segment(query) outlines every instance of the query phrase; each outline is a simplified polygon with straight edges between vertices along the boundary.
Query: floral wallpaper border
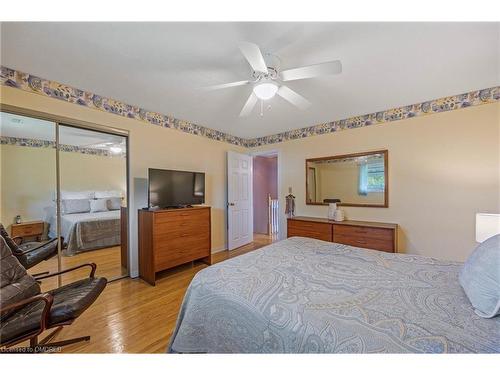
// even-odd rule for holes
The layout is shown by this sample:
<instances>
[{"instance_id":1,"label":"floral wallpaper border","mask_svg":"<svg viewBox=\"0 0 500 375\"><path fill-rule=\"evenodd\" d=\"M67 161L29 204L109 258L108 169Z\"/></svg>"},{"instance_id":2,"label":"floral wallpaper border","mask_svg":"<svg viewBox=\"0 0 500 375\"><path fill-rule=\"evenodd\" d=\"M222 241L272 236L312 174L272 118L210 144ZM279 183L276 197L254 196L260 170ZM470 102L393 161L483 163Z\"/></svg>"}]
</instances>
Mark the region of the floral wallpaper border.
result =
<instances>
[{"instance_id":1,"label":"floral wallpaper border","mask_svg":"<svg viewBox=\"0 0 500 375\"><path fill-rule=\"evenodd\" d=\"M496 102L500 100L500 86L489 88L451 96L406 106L391 109L341 120L325 123L272 135L247 140L247 147L255 147L283 142L318 135L326 134L339 131L392 122L420 116L428 115Z\"/></svg>"},{"instance_id":2,"label":"floral wallpaper border","mask_svg":"<svg viewBox=\"0 0 500 375\"><path fill-rule=\"evenodd\" d=\"M10 137L4 136L0 136L0 145L12 145L24 147L41 148L56 148L56 142L54 141L43 140L27 138ZM60 144L60 151L67 152L72 152L84 154L88 155L110 157L118 157L125 158L126 155L123 153L118 154L114 154L106 150L72 145Z\"/></svg>"},{"instance_id":3,"label":"floral wallpaper border","mask_svg":"<svg viewBox=\"0 0 500 375\"><path fill-rule=\"evenodd\" d=\"M191 134L203 136L211 139L225 142L236 145L245 146L247 141L242 138L234 136L189 122L156 112L146 110L137 106L130 105L114 99L108 98L56 82L37 77L33 75L1 66L1 85L12 87L46 96L75 104L134 119L158 126L175 129Z\"/></svg>"},{"instance_id":4,"label":"floral wallpaper border","mask_svg":"<svg viewBox=\"0 0 500 375\"><path fill-rule=\"evenodd\" d=\"M396 108L302 128L267 136L250 139L241 138L186 121L131 105L59 83L40 78L32 75L1 66L1 85L12 87L102 111L142 121L153 125L175 129L188 133L249 148L278 143L286 141L331 133L338 131L352 129L427 115L500 101L500 86L483 89Z\"/></svg>"}]
</instances>

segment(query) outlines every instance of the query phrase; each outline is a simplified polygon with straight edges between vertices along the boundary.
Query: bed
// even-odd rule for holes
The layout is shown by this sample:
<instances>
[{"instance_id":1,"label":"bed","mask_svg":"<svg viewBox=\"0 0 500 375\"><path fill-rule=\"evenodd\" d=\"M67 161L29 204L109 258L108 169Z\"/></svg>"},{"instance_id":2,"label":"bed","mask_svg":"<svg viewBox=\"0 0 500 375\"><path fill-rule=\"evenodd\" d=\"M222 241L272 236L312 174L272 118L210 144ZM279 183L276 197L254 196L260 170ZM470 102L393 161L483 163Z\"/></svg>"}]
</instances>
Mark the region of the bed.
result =
<instances>
[{"instance_id":1,"label":"bed","mask_svg":"<svg viewBox=\"0 0 500 375\"><path fill-rule=\"evenodd\" d=\"M70 256L75 254L81 252L120 245L120 210L112 210L112 211L65 214L61 216L61 235L64 239L66 246L64 250L64 254ZM56 220L55 215L51 215L49 219L49 236L56 239Z\"/></svg>"},{"instance_id":2,"label":"bed","mask_svg":"<svg viewBox=\"0 0 500 375\"><path fill-rule=\"evenodd\" d=\"M485 353L500 352L500 317L485 319L476 315L458 281L458 273L462 264L413 255L396 254L364 249L307 238L293 237L241 256L216 264L201 271L195 276L186 292L179 314L178 321L167 350L171 353Z\"/></svg>"}]
</instances>

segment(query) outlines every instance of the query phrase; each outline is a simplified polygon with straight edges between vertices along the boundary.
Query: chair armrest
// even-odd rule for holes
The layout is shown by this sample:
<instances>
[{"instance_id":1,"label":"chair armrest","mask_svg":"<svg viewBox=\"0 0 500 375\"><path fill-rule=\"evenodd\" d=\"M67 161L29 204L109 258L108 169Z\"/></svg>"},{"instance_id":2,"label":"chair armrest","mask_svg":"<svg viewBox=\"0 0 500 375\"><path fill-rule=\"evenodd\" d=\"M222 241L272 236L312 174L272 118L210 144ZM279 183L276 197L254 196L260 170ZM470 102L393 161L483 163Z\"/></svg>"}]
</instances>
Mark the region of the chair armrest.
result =
<instances>
[{"instance_id":1,"label":"chair armrest","mask_svg":"<svg viewBox=\"0 0 500 375\"><path fill-rule=\"evenodd\" d=\"M42 293L20 301L6 306L2 306L0 309L0 315L11 310L20 308L27 305L37 301L43 301L45 305L40 318L40 328L39 332L41 333L46 327L49 321L49 313L54 299L52 295L48 293Z\"/></svg>"},{"instance_id":2,"label":"chair armrest","mask_svg":"<svg viewBox=\"0 0 500 375\"><path fill-rule=\"evenodd\" d=\"M20 252L21 255L24 255L36 250L37 250L43 247L49 246L53 246L57 247L57 238L50 240L32 248L25 250Z\"/></svg>"},{"instance_id":3,"label":"chair armrest","mask_svg":"<svg viewBox=\"0 0 500 375\"><path fill-rule=\"evenodd\" d=\"M19 236L14 236L16 237L11 237L11 238L19 247L20 243L21 245L23 241L23 238Z\"/></svg>"},{"instance_id":4,"label":"chair armrest","mask_svg":"<svg viewBox=\"0 0 500 375\"><path fill-rule=\"evenodd\" d=\"M54 299L52 295L48 293L42 293L20 301L0 308L0 314L15 309L28 305L37 301L43 301L45 305L40 316L40 327L36 334L37 335L41 334L45 330L49 323L50 311ZM0 341L0 346L2 346L9 343L1 343Z\"/></svg>"},{"instance_id":5,"label":"chair armrest","mask_svg":"<svg viewBox=\"0 0 500 375\"><path fill-rule=\"evenodd\" d=\"M57 272L46 275L35 277L35 280L40 280L64 274L84 267L90 267L91 269L89 276L91 278L93 278L95 274L96 268L96 264L94 263L86 263L74 267Z\"/></svg>"}]
</instances>

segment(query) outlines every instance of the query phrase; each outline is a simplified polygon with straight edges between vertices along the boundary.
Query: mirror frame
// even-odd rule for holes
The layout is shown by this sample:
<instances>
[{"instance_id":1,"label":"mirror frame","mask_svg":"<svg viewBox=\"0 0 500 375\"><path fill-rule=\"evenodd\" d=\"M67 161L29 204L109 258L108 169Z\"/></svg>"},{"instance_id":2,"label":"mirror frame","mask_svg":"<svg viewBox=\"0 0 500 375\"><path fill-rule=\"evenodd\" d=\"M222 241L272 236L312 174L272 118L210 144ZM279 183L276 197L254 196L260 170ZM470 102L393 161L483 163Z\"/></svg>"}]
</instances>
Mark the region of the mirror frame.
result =
<instances>
[{"instance_id":1,"label":"mirror frame","mask_svg":"<svg viewBox=\"0 0 500 375\"><path fill-rule=\"evenodd\" d=\"M328 203L312 202L307 202L308 190L308 162L323 161L323 160L340 159L346 158L363 156L367 156L375 154L383 154L384 160L384 202L381 204L368 204L346 203L342 202L338 204L339 206L360 207L367 207L388 208L389 206L388 172L388 150L379 150L375 151L371 151L358 153L347 154L315 158L310 158L305 160L305 183L306 187L305 194L305 201L306 205L328 206Z\"/></svg>"}]
</instances>

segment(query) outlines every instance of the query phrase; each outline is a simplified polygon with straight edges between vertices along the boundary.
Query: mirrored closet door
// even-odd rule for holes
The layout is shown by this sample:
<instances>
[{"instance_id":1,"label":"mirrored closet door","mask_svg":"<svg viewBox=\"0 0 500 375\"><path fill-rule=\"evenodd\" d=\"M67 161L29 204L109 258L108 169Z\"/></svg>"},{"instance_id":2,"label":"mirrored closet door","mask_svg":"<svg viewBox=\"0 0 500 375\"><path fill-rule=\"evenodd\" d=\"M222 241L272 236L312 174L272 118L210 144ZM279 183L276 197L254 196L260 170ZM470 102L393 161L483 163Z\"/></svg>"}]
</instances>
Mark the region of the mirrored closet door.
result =
<instances>
[{"instance_id":1,"label":"mirrored closet door","mask_svg":"<svg viewBox=\"0 0 500 375\"><path fill-rule=\"evenodd\" d=\"M106 277L111 280L128 275L127 222L127 134L103 132L99 129L70 125L2 111L0 127L1 144L0 153L0 218L5 230L3 235L12 239L11 245L19 254L19 260L31 274L54 272L85 263L97 263L97 275ZM42 290L77 280L89 273L85 268L80 271L42 281ZM37 253L39 247L44 249L41 253Z\"/></svg>"},{"instance_id":2,"label":"mirrored closet door","mask_svg":"<svg viewBox=\"0 0 500 375\"><path fill-rule=\"evenodd\" d=\"M62 264L69 267L79 264L90 262L96 263L99 275L110 279L127 274L127 252L122 250L122 237L127 237L121 235L122 221L126 221L127 173L127 152L126 137L107 133L60 124L59 129L59 156L61 215L61 235L63 239Z\"/></svg>"},{"instance_id":3,"label":"mirrored closet door","mask_svg":"<svg viewBox=\"0 0 500 375\"><path fill-rule=\"evenodd\" d=\"M8 244L22 265L32 274L38 274L58 271L59 265L57 235L57 209L56 205L57 191L56 146L56 123L39 119L2 112L0 122L0 192L0 221L5 231L2 236L9 240Z\"/></svg>"}]
</instances>

